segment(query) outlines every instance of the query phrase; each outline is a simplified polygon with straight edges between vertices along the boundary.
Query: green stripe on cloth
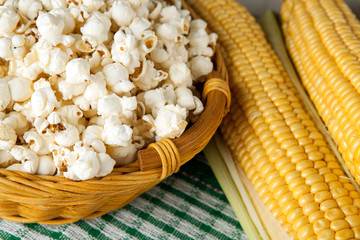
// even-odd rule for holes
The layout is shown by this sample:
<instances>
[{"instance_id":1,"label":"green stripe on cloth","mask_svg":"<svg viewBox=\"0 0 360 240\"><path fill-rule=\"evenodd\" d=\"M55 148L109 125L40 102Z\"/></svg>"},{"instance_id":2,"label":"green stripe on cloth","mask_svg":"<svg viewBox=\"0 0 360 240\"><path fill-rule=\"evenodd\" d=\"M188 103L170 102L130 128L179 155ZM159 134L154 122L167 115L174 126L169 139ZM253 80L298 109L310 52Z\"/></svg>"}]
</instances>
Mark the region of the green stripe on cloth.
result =
<instances>
[{"instance_id":1,"label":"green stripe on cloth","mask_svg":"<svg viewBox=\"0 0 360 240\"><path fill-rule=\"evenodd\" d=\"M205 204L190 196L186 194L185 194L179 190L174 188L170 185L166 184L163 182L158 185L158 186L163 189L183 199L187 202L192 204L198 207L212 215L218 218L224 219L226 221L234 226L238 224L237 220L227 216L222 213L222 212L212 208Z\"/></svg>"},{"instance_id":2,"label":"green stripe on cloth","mask_svg":"<svg viewBox=\"0 0 360 240\"><path fill-rule=\"evenodd\" d=\"M238 239L243 240L247 239L216 179L206 161L204 155L200 154L181 168L179 172L166 179L161 183L139 197L123 208L112 212L98 218L83 220L73 224L63 225L20 224L0 220L0 239L27 239L31 240L56 239L66 240L71 239L122 239L126 240L141 239L156 239L163 240L172 239L187 240L194 239L199 240Z\"/></svg>"},{"instance_id":3,"label":"green stripe on cloth","mask_svg":"<svg viewBox=\"0 0 360 240\"><path fill-rule=\"evenodd\" d=\"M89 235L97 239L104 240L111 240L111 238L109 238L102 233L101 232L100 230L92 227L84 220L81 220L75 223L75 225L76 225L87 232Z\"/></svg>"},{"instance_id":4,"label":"green stripe on cloth","mask_svg":"<svg viewBox=\"0 0 360 240\"><path fill-rule=\"evenodd\" d=\"M0 239L15 240L19 240L22 238L13 235L5 231L0 229Z\"/></svg>"},{"instance_id":5,"label":"green stripe on cloth","mask_svg":"<svg viewBox=\"0 0 360 240\"><path fill-rule=\"evenodd\" d=\"M185 240L190 238L184 234L178 231L173 227L164 222L158 220L154 217L147 213L142 211L139 209L131 205L128 205L124 208L135 214L142 219L150 223L159 228L164 230L166 232L171 234L176 237L178 237Z\"/></svg>"},{"instance_id":6,"label":"green stripe on cloth","mask_svg":"<svg viewBox=\"0 0 360 240\"><path fill-rule=\"evenodd\" d=\"M229 238L221 233L211 228L211 226L205 224L190 216L190 215L183 211L181 211L164 203L161 199L153 197L145 193L140 197L147 200L150 202L155 204L159 206L165 210L171 213L175 216L190 223L201 230L206 232L209 233L215 237L222 239L227 239L231 240L231 238ZM176 229L172 230L175 231L175 230Z\"/></svg>"},{"instance_id":7,"label":"green stripe on cloth","mask_svg":"<svg viewBox=\"0 0 360 240\"><path fill-rule=\"evenodd\" d=\"M107 214L101 217L101 218L110 223L121 230L134 237L140 239L146 239L147 237L147 236L143 234L135 228L128 226L114 218L111 214Z\"/></svg>"}]
</instances>

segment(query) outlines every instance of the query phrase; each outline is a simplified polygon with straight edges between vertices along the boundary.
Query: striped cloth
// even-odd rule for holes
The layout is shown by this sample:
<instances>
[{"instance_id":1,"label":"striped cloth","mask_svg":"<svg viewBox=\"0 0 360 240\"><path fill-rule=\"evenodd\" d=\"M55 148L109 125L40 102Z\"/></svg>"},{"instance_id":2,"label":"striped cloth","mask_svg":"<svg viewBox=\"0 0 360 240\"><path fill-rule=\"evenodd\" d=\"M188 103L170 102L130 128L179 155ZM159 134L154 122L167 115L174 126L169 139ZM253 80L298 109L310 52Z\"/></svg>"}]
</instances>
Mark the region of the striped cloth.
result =
<instances>
[{"instance_id":1,"label":"striped cloth","mask_svg":"<svg viewBox=\"0 0 360 240\"><path fill-rule=\"evenodd\" d=\"M16 239L101 239L157 239L161 240L170 239L239 239L243 240L247 239L215 177L205 159L204 154L199 154L191 161L183 166L180 171L145 193L123 208L100 217L87 220L82 220L72 224L56 226L52 226L36 224L20 224L0 220L0 238L9 240Z\"/></svg>"}]
</instances>

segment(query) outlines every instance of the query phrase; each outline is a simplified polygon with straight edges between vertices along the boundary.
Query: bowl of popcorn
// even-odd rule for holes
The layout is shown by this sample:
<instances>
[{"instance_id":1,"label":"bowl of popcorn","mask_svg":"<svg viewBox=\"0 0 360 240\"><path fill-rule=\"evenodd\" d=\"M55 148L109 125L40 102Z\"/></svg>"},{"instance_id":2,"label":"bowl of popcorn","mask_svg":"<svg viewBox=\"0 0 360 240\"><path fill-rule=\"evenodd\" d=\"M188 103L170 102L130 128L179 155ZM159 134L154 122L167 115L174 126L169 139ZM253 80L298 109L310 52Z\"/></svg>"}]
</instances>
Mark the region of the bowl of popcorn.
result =
<instances>
[{"instance_id":1,"label":"bowl of popcorn","mask_svg":"<svg viewBox=\"0 0 360 240\"><path fill-rule=\"evenodd\" d=\"M35 222L49 224L61 224L98 216L122 207L136 197L179 169L182 165L203 149L216 130L228 108L230 95L223 60L216 46L217 35L208 31L206 22L195 17L194 13L181 1L169 2L152 0L2 0L0 8L0 195L0 215L3 219L20 222Z\"/></svg>"}]
</instances>

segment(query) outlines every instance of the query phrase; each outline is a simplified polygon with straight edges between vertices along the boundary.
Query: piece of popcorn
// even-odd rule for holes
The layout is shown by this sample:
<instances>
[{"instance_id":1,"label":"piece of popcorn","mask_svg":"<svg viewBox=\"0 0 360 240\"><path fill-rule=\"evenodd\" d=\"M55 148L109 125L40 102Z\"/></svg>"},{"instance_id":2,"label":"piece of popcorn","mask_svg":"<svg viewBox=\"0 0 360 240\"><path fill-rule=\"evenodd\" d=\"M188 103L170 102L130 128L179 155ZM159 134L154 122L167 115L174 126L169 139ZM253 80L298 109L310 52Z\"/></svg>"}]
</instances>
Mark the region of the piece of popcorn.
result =
<instances>
[{"instance_id":1,"label":"piece of popcorn","mask_svg":"<svg viewBox=\"0 0 360 240\"><path fill-rule=\"evenodd\" d=\"M31 101L32 109L34 116L39 117L47 117L55 108L60 107L60 103L58 102L56 98L53 90L49 87L44 87L46 88L42 88L35 90L31 97Z\"/></svg>"},{"instance_id":2,"label":"piece of popcorn","mask_svg":"<svg viewBox=\"0 0 360 240\"><path fill-rule=\"evenodd\" d=\"M107 40L111 24L110 19L103 14L95 10L87 20L84 26L81 27L80 30L83 35L83 39L93 40L100 44Z\"/></svg>"},{"instance_id":3,"label":"piece of popcorn","mask_svg":"<svg viewBox=\"0 0 360 240\"><path fill-rule=\"evenodd\" d=\"M90 148L85 146L81 147L78 147L74 148L75 152L77 153L79 157L76 160L70 167L67 172L64 172L64 176L74 180L83 180L90 179L96 176L100 168L100 163L97 157L97 153ZM74 177L73 175L75 175L75 179Z\"/></svg>"},{"instance_id":4,"label":"piece of popcorn","mask_svg":"<svg viewBox=\"0 0 360 240\"><path fill-rule=\"evenodd\" d=\"M157 44L158 39L156 35L153 31L147 30L141 34L141 45L142 51L146 54L152 52L155 48Z\"/></svg>"},{"instance_id":5,"label":"piece of popcorn","mask_svg":"<svg viewBox=\"0 0 360 240\"><path fill-rule=\"evenodd\" d=\"M136 87L135 86L132 82L129 81L129 74L126 68L120 64L118 63L115 63L111 64L105 65L102 71L105 77L108 86L110 86L111 90L118 94L129 92Z\"/></svg>"},{"instance_id":6,"label":"piece of popcorn","mask_svg":"<svg viewBox=\"0 0 360 240\"><path fill-rule=\"evenodd\" d=\"M76 58L68 62L66 66L66 81L72 84L88 83L93 79L90 75L90 64L84 59L80 58Z\"/></svg>"},{"instance_id":7,"label":"piece of popcorn","mask_svg":"<svg viewBox=\"0 0 360 240\"><path fill-rule=\"evenodd\" d=\"M63 127L56 129L56 130L54 135L56 144L57 144L64 147L70 147L80 140L79 134L79 130L74 125L64 122L60 124Z\"/></svg>"},{"instance_id":8,"label":"piece of popcorn","mask_svg":"<svg viewBox=\"0 0 360 240\"><path fill-rule=\"evenodd\" d=\"M92 82L88 84L83 94L84 97L88 102L92 109L96 109L98 106L98 100L103 97L107 95L108 93L106 86L105 76L101 73L103 72L98 72L94 77Z\"/></svg>"},{"instance_id":9,"label":"piece of popcorn","mask_svg":"<svg viewBox=\"0 0 360 240\"><path fill-rule=\"evenodd\" d=\"M136 9L136 13L137 17L144 18L146 18L147 19L149 15L149 10L147 6L143 5L142 5L137 8Z\"/></svg>"},{"instance_id":10,"label":"piece of popcorn","mask_svg":"<svg viewBox=\"0 0 360 240\"><path fill-rule=\"evenodd\" d=\"M155 121L156 135L156 142L163 139L168 138L172 139L180 136L184 132L187 125L186 118L186 109L181 107L177 105L166 105L158 111Z\"/></svg>"},{"instance_id":11,"label":"piece of popcorn","mask_svg":"<svg viewBox=\"0 0 360 240\"><path fill-rule=\"evenodd\" d=\"M61 80L58 82L59 92L61 92L64 100L69 100L73 98L75 96L77 96L81 94L85 91L87 84L88 83L84 83L72 84L65 80Z\"/></svg>"},{"instance_id":12,"label":"piece of popcorn","mask_svg":"<svg viewBox=\"0 0 360 240\"><path fill-rule=\"evenodd\" d=\"M15 145L17 138L17 136L15 130L9 126L1 122L0 125L0 150L9 150Z\"/></svg>"},{"instance_id":13,"label":"piece of popcorn","mask_svg":"<svg viewBox=\"0 0 360 240\"><path fill-rule=\"evenodd\" d=\"M165 96L163 90L160 88L156 88L158 89L150 90L146 91L144 96L145 102L146 107L150 109L151 109L152 114L155 116L157 115L158 110L165 106L166 102Z\"/></svg>"},{"instance_id":14,"label":"piece of popcorn","mask_svg":"<svg viewBox=\"0 0 360 240\"><path fill-rule=\"evenodd\" d=\"M65 172L67 172L69 167L77 160L78 156L77 152L71 151L67 148L54 144L50 144L49 146L49 150L51 151L53 158L53 159L55 166L60 174L62 174Z\"/></svg>"},{"instance_id":15,"label":"piece of popcorn","mask_svg":"<svg viewBox=\"0 0 360 240\"><path fill-rule=\"evenodd\" d=\"M102 134L103 128L102 126L93 125L89 126L83 131L82 136L83 143L94 148L95 151L99 153L103 153L106 152L106 148L103 142L102 141Z\"/></svg>"},{"instance_id":16,"label":"piece of popcorn","mask_svg":"<svg viewBox=\"0 0 360 240\"><path fill-rule=\"evenodd\" d=\"M122 27L123 26L129 26L132 20L136 17L136 13L131 6L128 1L120 0L116 0L113 5L111 9L112 18L118 26Z\"/></svg>"},{"instance_id":17,"label":"piece of popcorn","mask_svg":"<svg viewBox=\"0 0 360 240\"><path fill-rule=\"evenodd\" d=\"M162 64L166 62L170 57L170 55L164 48L163 41L159 40L158 43L153 51L151 51L150 56L151 60L155 62L156 63Z\"/></svg>"},{"instance_id":18,"label":"piece of popcorn","mask_svg":"<svg viewBox=\"0 0 360 240\"><path fill-rule=\"evenodd\" d=\"M155 4L154 8L152 10L149 14L149 19L153 20L157 19L160 15L162 11L163 6L162 6L161 2L157 1L154 1L151 3Z\"/></svg>"},{"instance_id":19,"label":"piece of popcorn","mask_svg":"<svg viewBox=\"0 0 360 240\"><path fill-rule=\"evenodd\" d=\"M163 23L167 23L172 21L173 20L181 17L181 15L177 9L176 6L167 6L162 9L161 14L160 22Z\"/></svg>"},{"instance_id":20,"label":"piece of popcorn","mask_svg":"<svg viewBox=\"0 0 360 240\"><path fill-rule=\"evenodd\" d=\"M130 126L122 124L119 119L117 115L112 115L105 120L104 128L102 134L102 140L107 144L111 146L125 146L123 147L130 145L132 140L132 134L133 132Z\"/></svg>"},{"instance_id":21,"label":"piece of popcorn","mask_svg":"<svg viewBox=\"0 0 360 240\"><path fill-rule=\"evenodd\" d=\"M63 73L64 72L68 62L69 58L69 57L66 52L63 51L59 48L56 47L42 52L39 55L39 60L41 64L41 66L44 70L44 72L50 75L54 75Z\"/></svg>"},{"instance_id":22,"label":"piece of popcorn","mask_svg":"<svg viewBox=\"0 0 360 240\"><path fill-rule=\"evenodd\" d=\"M104 153L98 153L97 156L99 161L100 167L95 177L102 177L107 175L110 174L113 169L115 164L116 164L116 161L109 156L108 154Z\"/></svg>"},{"instance_id":23,"label":"piece of popcorn","mask_svg":"<svg viewBox=\"0 0 360 240\"><path fill-rule=\"evenodd\" d=\"M56 170L56 168L54 162L52 158L48 156L40 156L39 159L39 164L37 172L38 175L49 175L51 176L55 174Z\"/></svg>"},{"instance_id":24,"label":"piece of popcorn","mask_svg":"<svg viewBox=\"0 0 360 240\"><path fill-rule=\"evenodd\" d=\"M119 115L122 111L122 105L121 98L115 94L110 94L112 95L107 95L99 99L98 104L98 115L100 115L105 118L109 117L110 115L117 114Z\"/></svg>"},{"instance_id":25,"label":"piece of popcorn","mask_svg":"<svg viewBox=\"0 0 360 240\"><path fill-rule=\"evenodd\" d=\"M165 84L162 86L162 90L166 100L166 104L174 104L175 106L177 99L177 98L174 88L172 84Z\"/></svg>"},{"instance_id":26,"label":"piece of popcorn","mask_svg":"<svg viewBox=\"0 0 360 240\"><path fill-rule=\"evenodd\" d=\"M185 63L179 62L174 64L170 67L169 72L170 79L175 86L178 87L190 87L192 84L191 72L190 70Z\"/></svg>"},{"instance_id":27,"label":"piece of popcorn","mask_svg":"<svg viewBox=\"0 0 360 240\"><path fill-rule=\"evenodd\" d=\"M25 116L19 112L9 112L6 116L1 122L9 126L15 130L16 134L16 135L21 136L29 129L29 124Z\"/></svg>"},{"instance_id":28,"label":"piece of popcorn","mask_svg":"<svg viewBox=\"0 0 360 240\"><path fill-rule=\"evenodd\" d=\"M0 111L2 111L7 108L7 107L11 101L12 98L11 95L10 89L8 84L6 80L4 79L0 79Z\"/></svg>"},{"instance_id":29,"label":"piece of popcorn","mask_svg":"<svg viewBox=\"0 0 360 240\"><path fill-rule=\"evenodd\" d=\"M14 9L6 7L7 6L0 6L0 37L1 37L5 36L13 32L17 25L20 19L20 17L18 13L16 13Z\"/></svg>"},{"instance_id":30,"label":"piece of popcorn","mask_svg":"<svg viewBox=\"0 0 360 240\"><path fill-rule=\"evenodd\" d=\"M0 150L0 167L5 168L9 166L13 163L14 163L14 159L12 155L11 155L9 150Z\"/></svg>"},{"instance_id":31,"label":"piece of popcorn","mask_svg":"<svg viewBox=\"0 0 360 240\"><path fill-rule=\"evenodd\" d=\"M75 22L72 15L70 13L67 8L62 7L58 7L51 10L50 13L59 19L62 19L63 23L64 21L64 26L62 32L62 34L67 34L72 33L75 27ZM55 0L58 1L60 0Z\"/></svg>"},{"instance_id":32,"label":"piece of popcorn","mask_svg":"<svg viewBox=\"0 0 360 240\"><path fill-rule=\"evenodd\" d=\"M91 13L95 11L97 11L104 7L105 5L104 1L102 0L83 0L83 4L88 8L88 12Z\"/></svg>"},{"instance_id":33,"label":"piece of popcorn","mask_svg":"<svg viewBox=\"0 0 360 240\"><path fill-rule=\"evenodd\" d=\"M59 124L61 121L61 119L58 113L57 112L53 112L49 114L47 118L48 123L51 124L56 125L54 124Z\"/></svg>"},{"instance_id":34,"label":"piece of popcorn","mask_svg":"<svg viewBox=\"0 0 360 240\"><path fill-rule=\"evenodd\" d=\"M39 134L46 134L48 130L47 128L48 128L50 124L49 123L45 118L39 117L37 118L35 118L34 122L33 120L33 124L35 128Z\"/></svg>"},{"instance_id":35,"label":"piece of popcorn","mask_svg":"<svg viewBox=\"0 0 360 240\"><path fill-rule=\"evenodd\" d=\"M115 33L114 37L114 41L112 44L111 49L112 59L115 61L120 63L125 66L130 74L134 73L135 69L136 68L140 66L140 58L139 49L136 48L136 45L137 41L134 35L132 34L130 29L126 28L122 29L124 30L120 30Z\"/></svg>"},{"instance_id":36,"label":"piece of popcorn","mask_svg":"<svg viewBox=\"0 0 360 240\"><path fill-rule=\"evenodd\" d=\"M21 146L15 146L11 149L10 153L17 161L21 161L22 167L21 171L28 173L34 174L37 172L39 164L39 159L36 153L29 149L25 147Z\"/></svg>"},{"instance_id":37,"label":"piece of popcorn","mask_svg":"<svg viewBox=\"0 0 360 240\"><path fill-rule=\"evenodd\" d=\"M107 148L107 152L111 158L115 160L116 162L116 166L122 166L128 164L132 162L136 159L138 150L134 144L131 144L127 146L120 146L114 147L110 146Z\"/></svg>"},{"instance_id":38,"label":"piece of popcorn","mask_svg":"<svg viewBox=\"0 0 360 240\"><path fill-rule=\"evenodd\" d=\"M131 78L136 86L142 90L148 90L152 88L155 88L160 82L168 77L167 73L161 70L158 70L154 68L154 64L155 63L150 60L144 60L146 61L141 61L141 63L140 67L136 69L135 73L131 76Z\"/></svg>"},{"instance_id":39,"label":"piece of popcorn","mask_svg":"<svg viewBox=\"0 0 360 240\"><path fill-rule=\"evenodd\" d=\"M201 56L197 56L193 58L192 58L190 62L190 67L192 75L195 80L199 79L202 76L204 76L208 74L212 71L213 67L213 63L212 63L210 58L208 57Z\"/></svg>"},{"instance_id":40,"label":"piece of popcorn","mask_svg":"<svg viewBox=\"0 0 360 240\"><path fill-rule=\"evenodd\" d=\"M142 39L142 35L146 35L143 33L151 27L151 22L148 20L144 18L135 18L131 23L129 26L130 29L133 34L134 35L136 39L140 40Z\"/></svg>"},{"instance_id":41,"label":"piece of popcorn","mask_svg":"<svg viewBox=\"0 0 360 240\"><path fill-rule=\"evenodd\" d=\"M208 47L210 40L209 36L206 31L206 27L204 28L196 28L195 30L192 24L190 27L190 32L188 36L190 46L196 48ZM201 21L203 20L198 20ZM198 21L197 19L196 21Z\"/></svg>"},{"instance_id":42,"label":"piece of popcorn","mask_svg":"<svg viewBox=\"0 0 360 240\"><path fill-rule=\"evenodd\" d=\"M90 15L88 11L88 10L87 6L83 5L84 4L78 5L74 5L76 4L72 3L68 5L68 8L70 13L77 22L83 23Z\"/></svg>"},{"instance_id":43,"label":"piece of popcorn","mask_svg":"<svg viewBox=\"0 0 360 240\"><path fill-rule=\"evenodd\" d=\"M54 16L53 14L46 12L40 12L37 19L36 20L36 25L38 29L41 36L42 37L52 43L52 45L56 46L61 40L62 33L65 25L64 21L62 18Z\"/></svg>"},{"instance_id":44,"label":"piece of popcorn","mask_svg":"<svg viewBox=\"0 0 360 240\"><path fill-rule=\"evenodd\" d=\"M32 87L32 83L28 80L24 78L20 77L16 77L18 78L14 78L9 81L8 82L9 87L11 94L12 100L18 102L23 102L29 99L31 96L33 92Z\"/></svg>"},{"instance_id":45,"label":"piece of popcorn","mask_svg":"<svg viewBox=\"0 0 360 240\"><path fill-rule=\"evenodd\" d=\"M98 114L105 118L106 118L114 114L124 118L130 118L134 116L134 111L137 107L137 102L136 97L127 97L125 96L121 98L115 94L111 94L99 99L98 106Z\"/></svg>"},{"instance_id":46,"label":"piece of popcorn","mask_svg":"<svg viewBox=\"0 0 360 240\"><path fill-rule=\"evenodd\" d=\"M54 144L55 143L54 138L55 137L43 134L41 135L35 130L37 129L32 129L29 131L25 132L23 137L24 137L25 142L29 144L29 148L35 152L39 155L46 155L51 153L49 148L50 144Z\"/></svg>"},{"instance_id":47,"label":"piece of popcorn","mask_svg":"<svg viewBox=\"0 0 360 240\"><path fill-rule=\"evenodd\" d=\"M59 8L66 7L66 1L64 0L41 0L42 4L47 11L49 11L53 9Z\"/></svg>"},{"instance_id":48,"label":"piece of popcorn","mask_svg":"<svg viewBox=\"0 0 360 240\"><path fill-rule=\"evenodd\" d=\"M97 115L93 117L89 120L89 125L95 125L104 126L105 123L105 119L102 117Z\"/></svg>"},{"instance_id":49,"label":"piece of popcorn","mask_svg":"<svg viewBox=\"0 0 360 240\"><path fill-rule=\"evenodd\" d=\"M11 38L6 37L2 37L1 39L0 37L0 57L8 61L12 59L13 59L13 50L12 52L13 47L12 43Z\"/></svg>"},{"instance_id":50,"label":"piece of popcorn","mask_svg":"<svg viewBox=\"0 0 360 240\"><path fill-rule=\"evenodd\" d=\"M39 61L37 61L28 66L27 66L23 60L24 59L16 59L15 61L11 61L8 73L10 75L28 79L28 80L33 81L37 79L39 75L43 72L43 69Z\"/></svg>"},{"instance_id":51,"label":"piece of popcorn","mask_svg":"<svg viewBox=\"0 0 360 240\"><path fill-rule=\"evenodd\" d=\"M21 14L27 17L32 20L34 20L37 16L39 11L42 10L43 7L40 1L36 0L19 0L19 2L18 9Z\"/></svg>"},{"instance_id":52,"label":"piece of popcorn","mask_svg":"<svg viewBox=\"0 0 360 240\"><path fill-rule=\"evenodd\" d=\"M175 91L177 98L177 103L180 107L184 108L189 111L192 110L194 110L196 106L194 97L192 91L188 88L184 87L180 87L175 90Z\"/></svg>"}]
</instances>

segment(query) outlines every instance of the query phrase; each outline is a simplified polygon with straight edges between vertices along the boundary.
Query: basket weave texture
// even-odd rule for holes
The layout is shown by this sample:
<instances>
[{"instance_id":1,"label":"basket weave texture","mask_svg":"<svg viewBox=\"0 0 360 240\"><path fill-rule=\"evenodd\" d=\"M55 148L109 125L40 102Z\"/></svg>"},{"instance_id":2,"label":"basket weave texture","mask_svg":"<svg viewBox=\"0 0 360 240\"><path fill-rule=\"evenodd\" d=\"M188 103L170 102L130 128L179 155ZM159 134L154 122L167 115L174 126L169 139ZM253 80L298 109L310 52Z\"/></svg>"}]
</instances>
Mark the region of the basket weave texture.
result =
<instances>
[{"instance_id":1,"label":"basket weave texture","mask_svg":"<svg viewBox=\"0 0 360 240\"><path fill-rule=\"evenodd\" d=\"M230 93L226 68L220 52L217 48L213 59L214 71L207 76L203 92L203 99L206 103L204 111L196 122L179 138L172 140L167 139L150 145L145 149L138 151L138 160L128 165L114 169L112 173L105 177L92 179L80 182L67 179L62 176L49 176L33 175L21 172L0 169L0 218L10 221L26 223L61 224L75 222L81 219L97 217L120 208L132 201L137 196L150 189L162 180L177 171L179 167L191 159L204 148L220 124L230 105ZM189 9L195 18L194 12ZM185 9L189 7L184 4Z\"/></svg>"}]
</instances>

